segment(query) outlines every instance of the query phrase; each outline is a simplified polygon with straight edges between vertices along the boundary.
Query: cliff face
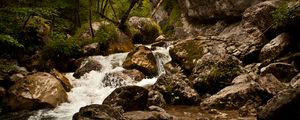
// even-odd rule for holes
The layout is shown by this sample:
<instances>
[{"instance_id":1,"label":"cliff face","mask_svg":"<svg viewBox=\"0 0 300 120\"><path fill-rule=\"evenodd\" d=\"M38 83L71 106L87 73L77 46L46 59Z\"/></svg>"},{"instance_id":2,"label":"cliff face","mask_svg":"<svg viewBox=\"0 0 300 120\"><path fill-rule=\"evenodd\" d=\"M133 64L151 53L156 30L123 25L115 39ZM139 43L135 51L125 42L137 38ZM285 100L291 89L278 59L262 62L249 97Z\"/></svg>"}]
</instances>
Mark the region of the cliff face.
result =
<instances>
[{"instance_id":1,"label":"cliff face","mask_svg":"<svg viewBox=\"0 0 300 120\"><path fill-rule=\"evenodd\" d=\"M241 17L243 12L249 7L258 3L265 1L266 0L178 0L182 6L182 8L184 12L189 18L196 19L200 21L208 21L229 20L233 20Z\"/></svg>"}]
</instances>

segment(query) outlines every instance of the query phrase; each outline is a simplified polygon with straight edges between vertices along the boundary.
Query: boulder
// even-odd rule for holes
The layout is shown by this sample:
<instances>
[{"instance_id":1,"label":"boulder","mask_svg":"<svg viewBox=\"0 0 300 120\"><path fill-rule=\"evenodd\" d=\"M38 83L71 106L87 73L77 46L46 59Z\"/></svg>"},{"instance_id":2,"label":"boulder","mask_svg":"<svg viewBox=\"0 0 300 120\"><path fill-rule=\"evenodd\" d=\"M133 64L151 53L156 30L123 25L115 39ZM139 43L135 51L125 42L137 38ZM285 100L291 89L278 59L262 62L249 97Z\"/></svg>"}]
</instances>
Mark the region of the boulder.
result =
<instances>
[{"instance_id":1,"label":"boulder","mask_svg":"<svg viewBox=\"0 0 300 120\"><path fill-rule=\"evenodd\" d=\"M54 108L60 104L67 101L67 96L66 92L64 88L61 84L60 81L55 78L55 77L48 73L41 72L37 72L30 75L25 76L23 80L19 81L18 81L12 86L8 89L7 93L7 97L5 97L3 101L4 109L2 110L9 111L31 110L33 110L45 108Z\"/></svg>"},{"instance_id":2,"label":"boulder","mask_svg":"<svg viewBox=\"0 0 300 120\"><path fill-rule=\"evenodd\" d=\"M138 17L134 16L135 17L131 17L128 22L130 24L128 25L132 27L133 38L133 42L136 44L150 44L154 42L155 42L156 38L162 33L160 27L156 22L149 18Z\"/></svg>"},{"instance_id":3,"label":"boulder","mask_svg":"<svg viewBox=\"0 0 300 120\"><path fill-rule=\"evenodd\" d=\"M272 74L267 74L260 76L256 81L260 86L262 88L268 92L269 93L273 95L277 95L280 92L288 88L288 86L281 82Z\"/></svg>"},{"instance_id":4,"label":"boulder","mask_svg":"<svg viewBox=\"0 0 300 120\"><path fill-rule=\"evenodd\" d=\"M136 69L145 74L143 75L150 76L155 76L157 73L158 67L157 69L156 61L155 57L150 49L144 46L140 46L136 48L128 54L123 64L123 67L126 69Z\"/></svg>"},{"instance_id":5,"label":"boulder","mask_svg":"<svg viewBox=\"0 0 300 120\"><path fill-rule=\"evenodd\" d=\"M163 96L167 103L172 104L183 104L187 105L198 104L200 101L200 97L194 89L189 86L188 81L189 81L186 77L185 75L178 73L176 74L170 75L166 75L164 74L159 77L153 87L153 89L159 91Z\"/></svg>"},{"instance_id":6,"label":"boulder","mask_svg":"<svg viewBox=\"0 0 300 120\"><path fill-rule=\"evenodd\" d=\"M88 73L93 70L95 71L99 71L103 68L102 67L101 63L100 63L97 61L93 59L88 59L82 63L81 67L76 70L73 75L75 78L79 78L85 74L86 73Z\"/></svg>"},{"instance_id":7,"label":"boulder","mask_svg":"<svg viewBox=\"0 0 300 120\"><path fill-rule=\"evenodd\" d=\"M256 4L265 1L263 0L250 0L252 1L246 0L207 0L203 1L193 0L181 0L183 1L179 1L181 5L186 16L190 17L188 18L196 19L197 21L210 22L219 21L217 20L235 21L241 18L242 17L242 13L249 7Z\"/></svg>"},{"instance_id":8,"label":"boulder","mask_svg":"<svg viewBox=\"0 0 300 120\"><path fill-rule=\"evenodd\" d=\"M125 111L123 112L138 110L143 110L147 108L148 90L144 88L137 86L124 86L126 87L121 87L114 90L109 96L104 99L103 104L112 106L113 107L120 107Z\"/></svg>"},{"instance_id":9,"label":"boulder","mask_svg":"<svg viewBox=\"0 0 300 120\"><path fill-rule=\"evenodd\" d=\"M291 79L298 74L299 71L295 68L296 67L290 64L284 63L272 63L267 66L262 68L261 68L260 72L262 73L260 74L265 74L270 73L274 75L277 79L283 82L290 82Z\"/></svg>"},{"instance_id":10,"label":"boulder","mask_svg":"<svg viewBox=\"0 0 300 120\"><path fill-rule=\"evenodd\" d=\"M268 103L260 108L257 115L257 120L281 120L285 119L292 120L296 120L300 119L299 113L300 103L299 105L300 97L300 89L298 88L294 88L296 89L291 89L281 92L268 101Z\"/></svg>"},{"instance_id":11,"label":"boulder","mask_svg":"<svg viewBox=\"0 0 300 120\"><path fill-rule=\"evenodd\" d=\"M300 69L300 60L299 62L300 56L300 52L296 52L298 53L295 53L288 55L285 56L276 60L275 61L275 62L279 62L280 64L280 62L287 63L294 65L299 71Z\"/></svg>"},{"instance_id":12,"label":"boulder","mask_svg":"<svg viewBox=\"0 0 300 120\"><path fill-rule=\"evenodd\" d=\"M106 73L104 78L102 82L104 85L104 87L110 86L111 87L120 87L128 85L135 83L135 82L131 77L126 74L125 74L122 72L115 72L111 73Z\"/></svg>"},{"instance_id":13,"label":"boulder","mask_svg":"<svg viewBox=\"0 0 300 120\"><path fill-rule=\"evenodd\" d=\"M215 54L207 53L198 61L197 62L196 67L194 68L192 73L190 77L191 82L190 82L194 89L201 95L203 95L207 93L212 94L216 93L227 86L231 85L232 80L243 72L242 68L241 67L241 61L239 61L236 57L226 54Z\"/></svg>"},{"instance_id":14,"label":"boulder","mask_svg":"<svg viewBox=\"0 0 300 120\"><path fill-rule=\"evenodd\" d=\"M164 67L166 74L170 75L183 72L183 69L176 63L172 61L169 62L165 64L164 63Z\"/></svg>"},{"instance_id":15,"label":"boulder","mask_svg":"<svg viewBox=\"0 0 300 120\"><path fill-rule=\"evenodd\" d=\"M152 91L149 91L148 97L149 95L148 99L148 103L147 101L148 105L149 106L154 106L152 105L156 106L163 107L166 105L166 101L164 100L163 95L159 92L154 90L150 90Z\"/></svg>"},{"instance_id":16,"label":"boulder","mask_svg":"<svg viewBox=\"0 0 300 120\"><path fill-rule=\"evenodd\" d=\"M91 105L90 105L83 107L80 108L79 112L75 113L73 116L73 120L94 120L98 119L109 120L123 120L124 118L122 114L117 110L107 105L103 105L93 104Z\"/></svg>"},{"instance_id":17,"label":"boulder","mask_svg":"<svg viewBox=\"0 0 300 120\"><path fill-rule=\"evenodd\" d=\"M128 76L133 80L136 81L140 81L144 79L145 77L145 75L141 72L135 69L131 69L133 70L125 70L121 72L125 74Z\"/></svg>"},{"instance_id":18,"label":"boulder","mask_svg":"<svg viewBox=\"0 0 300 120\"><path fill-rule=\"evenodd\" d=\"M73 87L70 82L68 78L67 78L61 73L55 69L53 69L49 72L58 79L63 86L66 91L69 92L70 92Z\"/></svg>"},{"instance_id":19,"label":"boulder","mask_svg":"<svg viewBox=\"0 0 300 120\"><path fill-rule=\"evenodd\" d=\"M83 50L84 55L89 56L96 55L100 55L101 54L100 51L101 51L100 48L101 50L99 43L93 43L83 46L82 50Z\"/></svg>"},{"instance_id":20,"label":"boulder","mask_svg":"<svg viewBox=\"0 0 300 120\"><path fill-rule=\"evenodd\" d=\"M209 108L213 108L227 110L236 110L245 105L247 102L252 101L257 104L261 105L266 103L272 96L271 94L261 88L260 87L258 84L252 81L253 82L248 82L235 84L231 86L229 86L223 89L217 93L204 100L201 104L202 107Z\"/></svg>"},{"instance_id":21,"label":"boulder","mask_svg":"<svg viewBox=\"0 0 300 120\"><path fill-rule=\"evenodd\" d=\"M290 83L290 86L294 87L292 88L296 88L300 87L300 73L299 73L293 78L292 79Z\"/></svg>"},{"instance_id":22,"label":"boulder","mask_svg":"<svg viewBox=\"0 0 300 120\"><path fill-rule=\"evenodd\" d=\"M291 36L287 35L289 34L283 33L279 35L268 43L261 49L259 57L260 61L263 62L266 60L270 60L271 61L275 59L280 55L283 54L283 50L289 45L291 40Z\"/></svg>"},{"instance_id":23,"label":"boulder","mask_svg":"<svg viewBox=\"0 0 300 120\"><path fill-rule=\"evenodd\" d=\"M165 112L151 111L130 111L132 112L127 112L123 114L126 120L171 120L175 119L175 117Z\"/></svg>"}]
</instances>

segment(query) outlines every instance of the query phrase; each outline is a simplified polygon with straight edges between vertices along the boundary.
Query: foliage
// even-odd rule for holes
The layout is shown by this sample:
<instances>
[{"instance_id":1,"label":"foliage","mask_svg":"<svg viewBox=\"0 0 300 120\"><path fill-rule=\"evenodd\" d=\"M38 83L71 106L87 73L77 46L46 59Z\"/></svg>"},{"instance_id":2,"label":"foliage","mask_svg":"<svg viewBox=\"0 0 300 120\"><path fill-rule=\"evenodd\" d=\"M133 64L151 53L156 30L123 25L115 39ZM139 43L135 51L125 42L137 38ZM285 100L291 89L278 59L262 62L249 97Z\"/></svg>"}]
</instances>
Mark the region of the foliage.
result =
<instances>
[{"instance_id":1,"label":"foliage","mask_svg":"<svg viewBox=\"0 0 300 120\"><path fill-rule=\"evenodd\" d=\"M292 24L295 19L296 13L295 11L296 7L299 7L299 5L297 6L298 5L293 6L289 6L288 2L286 2L283 4L275 10L271 12L273 20L275 24L274 26L275 28L279 28L285 26L289 24Z\"/></svg>"},{"instance_id":2,"label":"foliage","mask_svg":"<svg viewBox=\"0 0 300 120\"><path fill-rule=\"evenodd\" d=\"M103 24L105 25L101 25L99 29L96 33L96 35L92 42L96 42L104 44L108 42L110 40L114 40L118 39L117 29L115 25L111 24Z\"/></svg>"},{"instance_id":3,"label":"foliage","mask_svg":"<svg viewBox=\"0 0 300 120\"><path fill-rule=\"evenodd\" d=\"M174 27L174 26L179 23L177 23L180 18L181 14L181 12L179 4L177 1L169 0L164 0L164 2L162 4L163 8L169 13L169 17L167 21L167 22L162 25L161 24L163 33L167 36L169 36L173 33Z\"/></svg>"},{"instance_id":4,"label":"foliage","mask_svg":"<svg viewBox=\"0 0 300 120\"><path fill-rule=\"evenodd\" d=\"M9 35L1 34L0 35L0 45L1 49L0 54L1 54L0 56L7 56L9 54L17 54L15 53L19 51L17 50L21 50L25 47L15 39Z\"/></svg>"}]
</instances>

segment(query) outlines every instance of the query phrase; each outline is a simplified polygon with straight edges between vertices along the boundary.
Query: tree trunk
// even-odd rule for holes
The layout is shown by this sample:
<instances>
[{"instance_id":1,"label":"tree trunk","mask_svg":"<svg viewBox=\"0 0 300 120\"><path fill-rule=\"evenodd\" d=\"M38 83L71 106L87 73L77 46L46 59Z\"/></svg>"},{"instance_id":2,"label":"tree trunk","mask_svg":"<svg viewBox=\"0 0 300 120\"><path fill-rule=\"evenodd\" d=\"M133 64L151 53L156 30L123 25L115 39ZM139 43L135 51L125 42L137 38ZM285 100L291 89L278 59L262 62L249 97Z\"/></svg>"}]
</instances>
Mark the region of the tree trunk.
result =
<instances>
[{"instance_id":1,"label":"tree trunk","mask_svg":"<svg viewBox=\"0 0 300 120\"><path fill-rule=\"evenodd\" d=\"M119 27L119 29L123 31L124 32L125 32L127 28L125 24L127 19L128 19L129 15L131 11L135 5L139 0L131 0L130 6L129 7L127 11L126 11L122 17L118 27Z\"/></svg>"},{"instance_id":2,"label":"tree trunk","mask_svg":"<svg viewBox=\"0 0 300 120\"><path fill-rule=\"evenodd\" d=\"M91 33L92 37L96 37L95 36L92 26L92 0L89 0L89 6L90 4L89 9L89 21Z\"/></svg>"}]
</instances>

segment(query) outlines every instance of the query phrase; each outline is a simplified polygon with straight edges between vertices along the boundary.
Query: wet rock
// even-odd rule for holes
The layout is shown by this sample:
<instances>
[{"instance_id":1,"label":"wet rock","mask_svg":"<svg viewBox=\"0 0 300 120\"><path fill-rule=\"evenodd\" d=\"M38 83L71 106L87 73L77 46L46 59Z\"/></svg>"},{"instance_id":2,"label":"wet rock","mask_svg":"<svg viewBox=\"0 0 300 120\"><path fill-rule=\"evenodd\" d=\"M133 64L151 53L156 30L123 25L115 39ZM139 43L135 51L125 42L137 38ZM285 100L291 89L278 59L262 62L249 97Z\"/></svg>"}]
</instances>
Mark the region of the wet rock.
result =
<instances>
[{"instance_id":1,"label":"wet rock","mask_svg":"<svg viewBox=\"0 0 300 120\"><path fill-rule=\"evenodd\" d=\"M290 84L293 88L297 88L300 87L300 73L298 73L294 78L293 77L290 83Z\"/></svg>"},{"instance_id":2,"label":"wet rock","mask_svg":"<svg viewBox=\"0 0 300 120\"><path fill-rule=\"evenodd\" d=\"M240 83L229 86L223 89L217 93L204 100L200 105L206 108L212 108L229 110L238 109L244 105L250 100L260 105L265 104L267 101L269 99L273 96L266 91L261 88L260 87L257 83L253 82L247 82L245 83Z\"/></svg>"},{"instance_id":3,"label":"wet rock","mask_svg":"<svg viewBox=\"0 0 300 120\"><path fill-rule=\"evenodd\" d=\"M35 115L36 113L37 115L36 111L25 110L21 110L23 111L11 112L3 113L3 115L0 111L1 115L0 113L0 119L3 120L28 120L30 117L31 116Z\"/></svg>"},{"instance_id":4,"label":"wet rock","mask_svg":"<svg viewBox=\"0 0 300 120\"><path fill-rule=\"evenodd\" d=\"M273 74L265 74L267 75L260 76L256 81L260 86L262 88L265 90L269 93L273 95L277 95L280 92L288 88L288 86L279 81Z\"/></svg>"},{"instance_id":5,"label":"wet rock","mask_svg":"<svg viewBox=\"0 0 300 120\"><path fill-rule=\"evenodd\" d=\"M283 82L290 82L291 79L299 72L293 65L285 63L272 63L267 66L260 69L262 70L260 70L261 74L265 74L270 73L274 75L277 79Z\"/></svg>"},{"instance_id":6,"label":"wet rock","mask_svg":"<svg viewBox=\"0 0 300 120\"><path fill-rule=\"evenodd\" d=\"M223 55L217 54L213 54L209 53L207 54L206 54L198 61L196 66L193 70L191 77L190 75L191 84L197 92L201 95L206 94L206 93L213 94L224 88L229 85L231 85L232 80L237 76L244 72L243 71L241 67L241 61L239 61L236 57L226 54L221 54Z\"/></svg>"},{"instance_id":7,"label":"wet rock","mask_svg":"<svg viewBox=\"0 0 300 120\"><path fill-rule=\"evenodd\" d=\"M66 91L69 92L70 92L73 87L70 82L68 78L67 78L61 73L55 69L53 69L49 72L58 79L63 86Z\"/></svg>"},{"instance_id":8,"label":"wet rock","mask_svg":"<svg viewBox=\"0 0 300 120\"><path fill-rule=\"evenodd\" d=\"M103 105L93 104L91 105L90 105L83 107L80 108L79 112L75 113L73 116L73 120L94 120L98 119L109 120L123 120L124 118L122 114L117 110L107 105Z\"/></svg>"},{"instance_id":9,"label":"wet rock","mask_svg":"<svg viewBox=\"0 0 300 120\"><path fill-rule=\"evenodd\" d=\"M258 111L257 120L281 120L283 119L296 120L300 119L299 112L299 110L298 110L300 106L299 102L300 100L300 89L298 88L294 88L296 89L290 89L282 92L278 94L268 101L269 102L265 105Z\"/></svg>"},{"instance_id":10,"label":"wet rock","mask_svg":"<svg viewBox=\"0 0 300 120\"><path fill-rule=\"evenodd\" d=\"M132 26L134 30L133 31L133 42L139 44L148 44L153 43L156 39L161 33L160 27L156 22L149 18L145 18L139 17L133 16L135 17L131 17L128 22L130 27L131 26Z\"/></svg>"},{"instance_id":11,"label":"wet rock","mask_svg":"<svg viewBox=\"0 0 300 120\"><path fill-rule=\"evenodd\" d=\"M53 108L57 106L62 103L67 101L67 95L65 90L61 84L59 80L58 80L53 76L51 74L42 72L38 72L24 77L24 79L20 81L18 81L12 86L8 89L7 93L7 97L4 98L3 103L3 110L8 111L32 110L34 110L44 108Z\"/></svg>"},{"instance_id":12,"label":"wet rock","mask_svg":"<svg viewBox=\"0 0 300 120\"><path fill-rule=\"evenodd\" d=\"M99 43L93 43L91 44L85 45L82 49L84 54L88 56L96 55L100 55L100 47Z\"/></svg>"},{"instance_id":13,"label":"wet rock","mask_svg":"<svg viewBox=\"0 0 300 120\"><path fill-rule=\"evenodd\" d=\"M135 82L131 77L126 74L125 74L122 72L115 72L111 73L106 73L104 78L103 81L104 87L110 86L113 87L120 87L132 84Z\"/></svg>"},{"instance_id":14,"label":"wet rock","mask_svg":"<svg viewBox=\"0 0 300 120\"><path fill-rule=\"evenodd\" d=\"M104 99L103 104L109 105L113 107L117 107L120 106L125 112L130 111L139 110L143 110L147 108L148 90L144 88L137 86L124 86L126 87L121 87L114 90L108 97Z\"/></svg>"},{"instance_id":15,"label":"wet rock","mask_svg":"<svg viewBox=\"0 0 300 120\"><path fill-rule=\"evenodd\" d=\"M81 66L81 67L76 70L73 75L75 78L79 78L85 74L88 73L93 70L96 71L100 71L102 69L102 65L97 61L93 59L89 59L85 61Z\"/></svg>"},{"instance_id":16,"label":"wet rock","mask_svg":"<svg viewBox=\"0 0 300 120\"><path fill-rule=\"evenodd\" d=\"M184 13L190 18L197 20L197 21L212 22L220 20L232 21L236 21L240 19L242 15L242 14L247 8L260 2L262 2L265 0L254 0L250 1L244 0L226 0L228 1L220 0L201 1L195 0L182 0L184 1L179 1L182 6Z\"/></svg>"},{"instance_id":17,"label":"wet rock","mask_svg":"<svg viewBox=\"0 0 300 120\"><path fill-rule=\"evenodd\" d=\"M250 73L248 73L242 74L233 79L232 82L234 84L244 83L248 82L255 81L259 78L259 75L252 72Z\"/></svg>"},{"instance_id":18,"label":"wet rock","mask_svg":"<svg viewBox=\"0 0 300 120\"><path fill-rule=\"evenodd\" d=\"M283 33L281 34L272 40L261 49L260 53L259 57L260 55L260 61L262 62L268 59L269 60L273 60L279 56L281 54L283 54L283 50L290 44L291 37L287 34L285 33Z\"/></svg>"},{"instance_id":19,"label":"wet rock","mask_svg":"<svg viewBox=\"0 0 300 120\"><path fill-rule=\"evenodd\" d=\"M260 65L261 67L262 63L251 63L253 64L249 64L245 66L244 67L245 72L249 73L253 72L254 73L259 73L260 71Z\"/></svg>"},{"instance_id":20,"label":"wet rock","mask_svg":"<svg viewBox=\"0 0 300 120\"><path fill-rule=\"evenodd\" d=\"M147 101L148 105L148 106L152 106L152 105L156 106L163 107L166 105L166 101L164 100L163 96L160 92L153 90L151 90L148 94L149 98L148 96L148 103Z\"/></svg>"},{"instance_id":21,"label":"wet rock","mask_svg":"<svg viewBox=\"0 0 300 120\"><path fill-rule=\"evenodd\" d=\"M288 55L279 59L275 60L275 62L279 62L288 63L294 65L299 71L300 69L300 60L299 62L300 56L300 52L296 53L294 53L290 55Z\"/></svg>"},{"instance_id":22,"label":"wet rock","mask_svg":"<svg viewBox=\"0 0 300 120\"><path fill-rule=\"evenodd\" d=\"M173 120L175 117L165 112L149 111L130 111L132 112L127 112L123 114L126 119L131 120L150 120L148 119L157 120L162 120L160 119L169 120Z\"/></svg>"},{"instance_id":23,"label":"wet rock","mask_svg":"<svg viewBox=\"0 0 300 120\"><path fill-rule=\"evenodd\" d=\"M148 48L144 46L139 46L129 53L125 60L123 64L123 67L126 69L136 69L145 74L143 75L150 76L154 76L158 73L157 72L158 69L156 64L156 60L151 50Z\"/></svg>"},{"instance_id":24,"label":"wet rock","mask_svg":"<svg viewBox=\"0 0 300 120\"><path fill-rule=\"evenodd\" d=\"M133 80L136 81L140 81L145 78L145 75L141 72L135 69L131 69L133 70L125 70L121 72L125 74L128 76Z\"/></svg>"},{"instance_id":25,"label":"wet rock","mask_svg":"<svg viewBox=\"0 0 300 120\"><path fill-rule=\"evenodd\" d=\"M159 41L151 44L151 49L155 49L155 47L167 47L167 43L163 41Z\"/></svg>"},{"instance_id":26,"label":"wet rock","mask_svg":"<svg viewBox=\"0 0 300 120\"><path fill-rule=\"evenodd\" d=\"M178 73L177 74L169 75L162 75L158 78L156 83L155 83L153 88L161 93L162 93L163 96L167 103L174 104L185 104L187 105L198 104L200 100L200 98L196 91L187 84L188 80L185 75Z\"/></svg>"}]
</instances>

